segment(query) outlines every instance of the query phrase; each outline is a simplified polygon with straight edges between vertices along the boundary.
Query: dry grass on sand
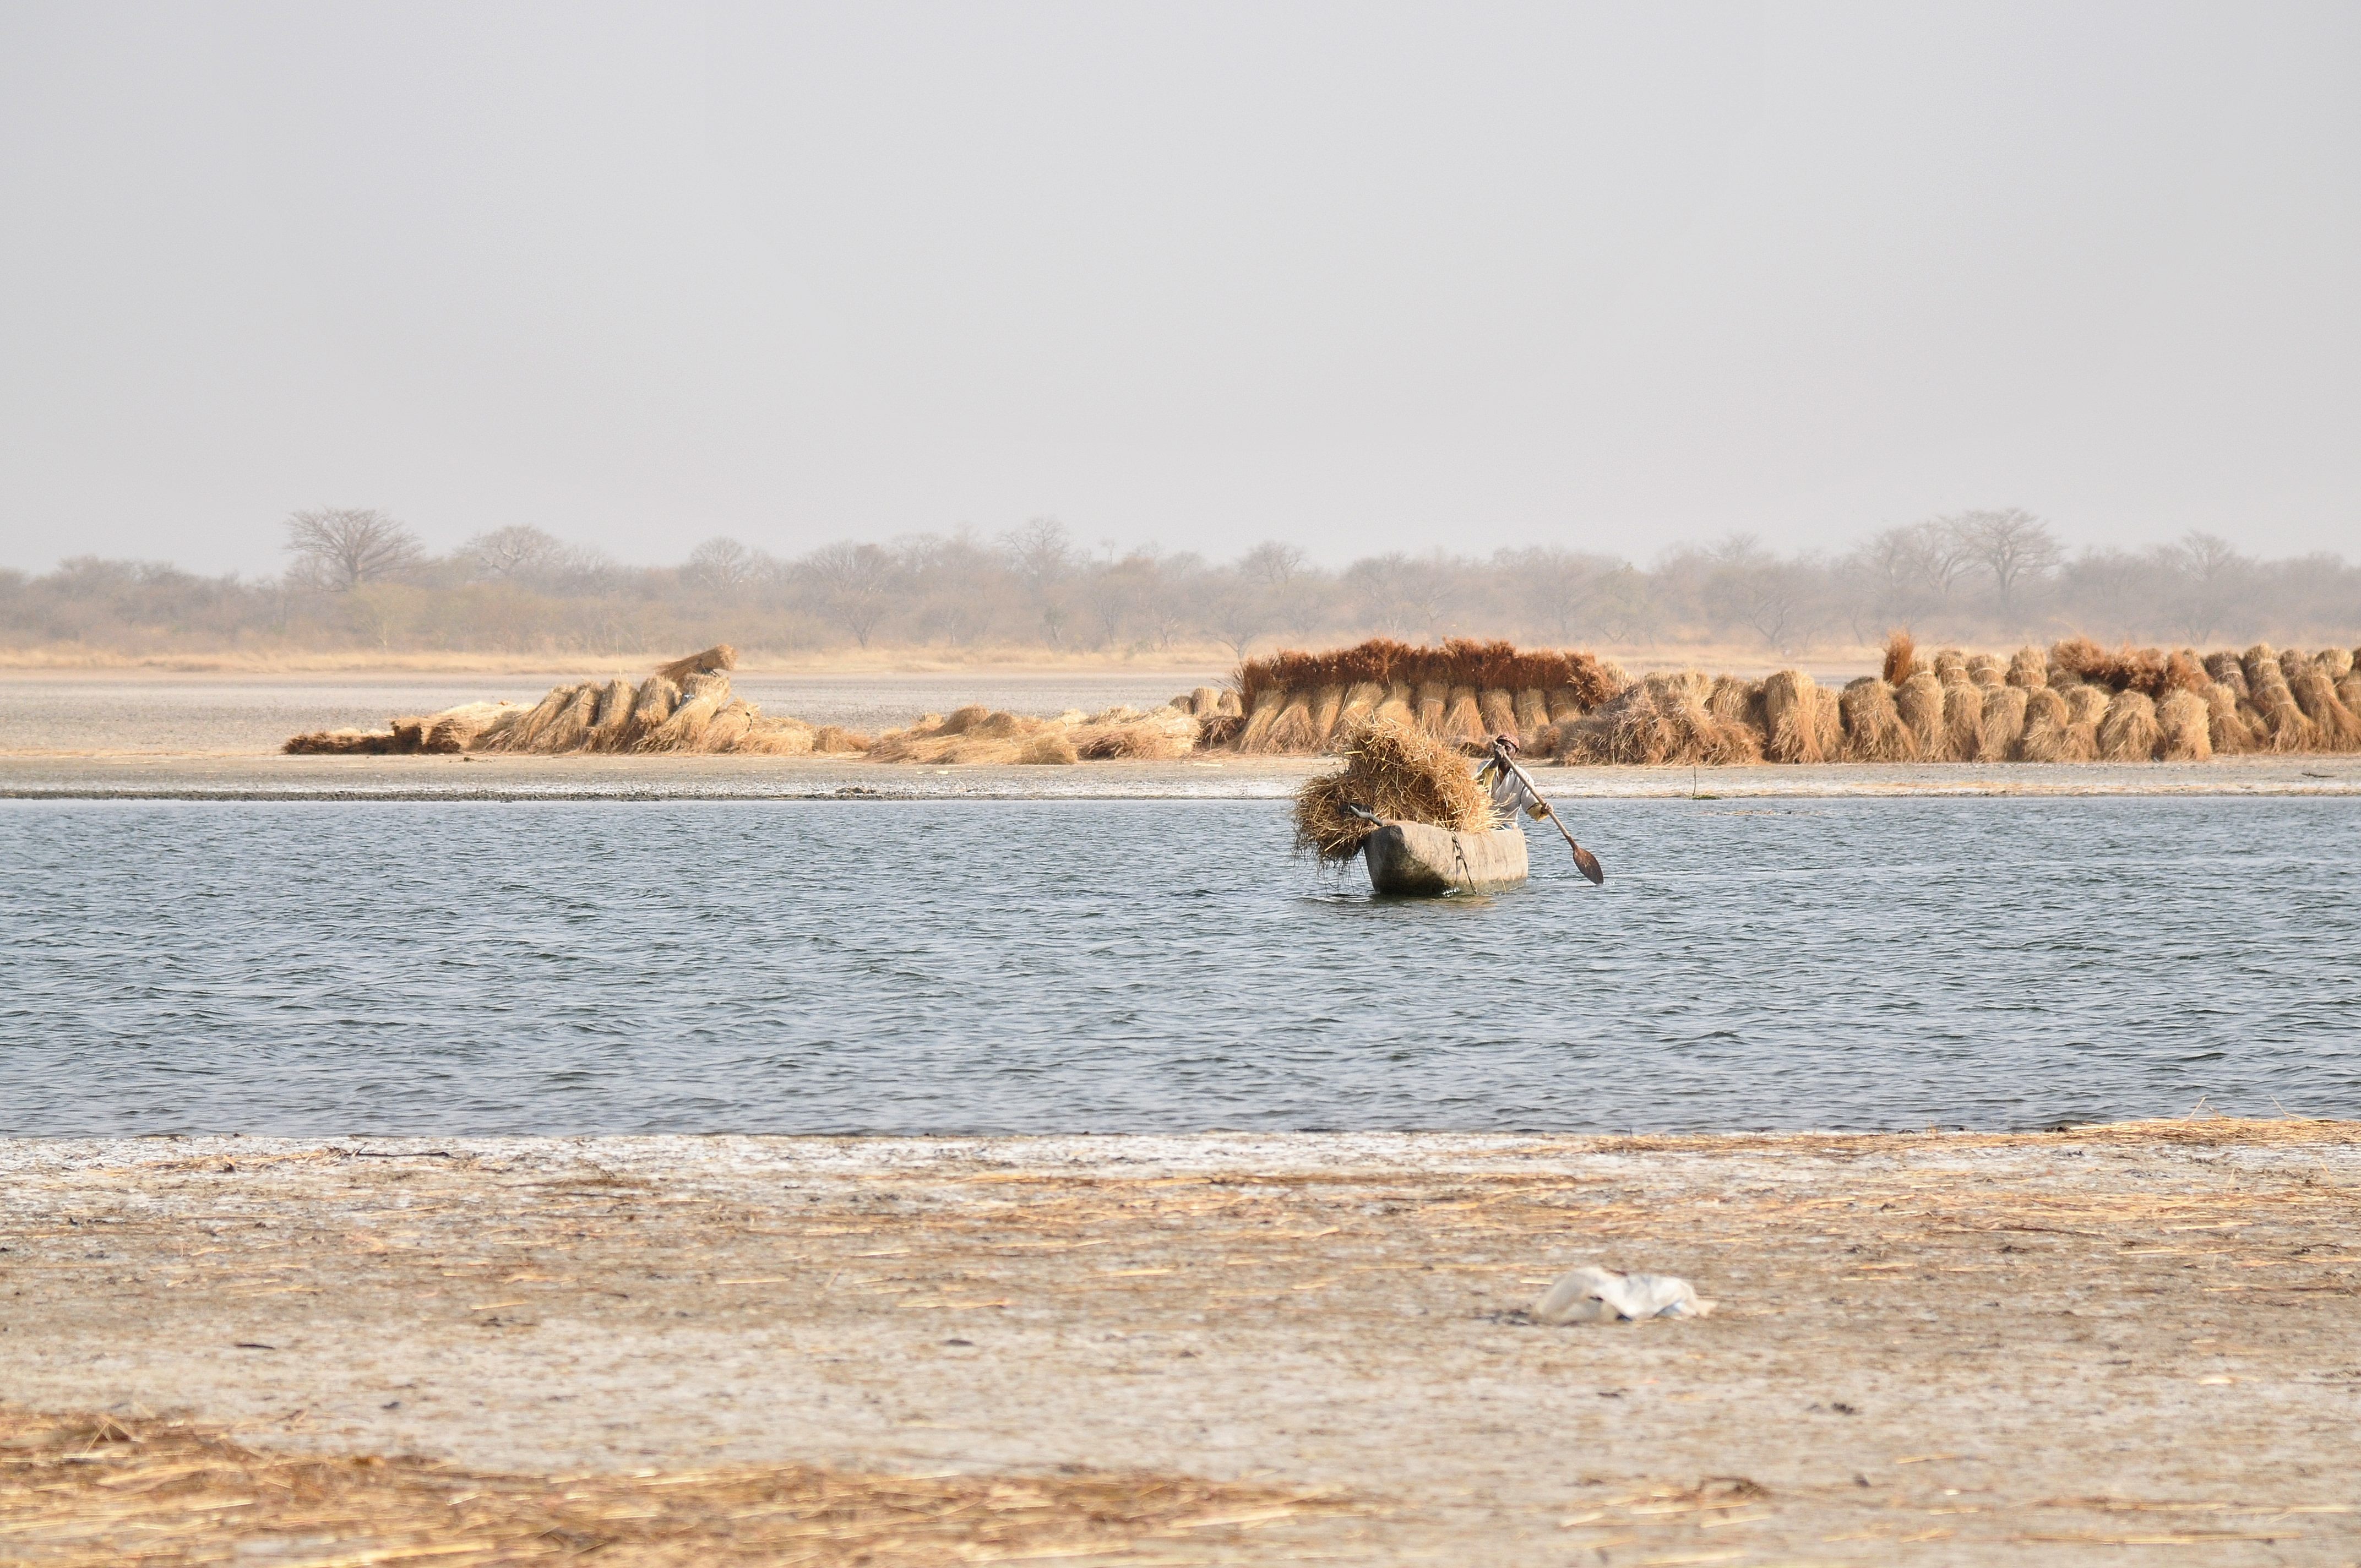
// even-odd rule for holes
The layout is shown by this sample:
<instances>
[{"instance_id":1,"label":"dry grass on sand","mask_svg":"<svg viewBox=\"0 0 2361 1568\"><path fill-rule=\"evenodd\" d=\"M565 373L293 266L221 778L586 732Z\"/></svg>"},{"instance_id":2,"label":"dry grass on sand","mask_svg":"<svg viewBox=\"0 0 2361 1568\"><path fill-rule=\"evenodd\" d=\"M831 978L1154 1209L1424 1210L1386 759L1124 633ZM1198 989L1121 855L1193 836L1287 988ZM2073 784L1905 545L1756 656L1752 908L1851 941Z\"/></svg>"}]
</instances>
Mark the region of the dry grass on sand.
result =
<instances>
[{"instance_id":1,"label":"dry grass on sand","mask_svg":"<svg viewBox=\"0 0 2361 1568\"><path fill-rule=\"evenodd\" d=\"M0 1141L6 1381L16 1409L90 1412L66 1420L15 1416L0 1455L0 1558L57 1563L393 1563L370 1544L431 1527L456 1563L529 1562L611 1540L590 1562L961 1563L1045 1555L1091 1563L2330 1563L2361 1557L2351 1457L2361 1362L2361 1124L2204 1119L2021 1134L1580 1137L1367 1134L978 1139L522 1138L323 1144L257 1139ZM1582 1262L1683 1275L1719 1304L1703 1321L1544 1329L1522 1311L1561 1270Z\"/></svg>"},{"instance_id":2,"label":"dry grass on sand","mask_svg":"<svg viewBox=\"0 0 2361 1568\"><path fill-rule=\"evenodd\" d=\"M654 1472L546 1475L480 1473L420 1457L324 1456L258 1451L204 1425L154 1418L62 1417L0 1407L0 1558L42 1568L170 1568L220 1562L265 1561L320 1568L420 1563L467 1568L593 1559L600 1564L861 1564L874 1568L1093 1555L1151 1562L1159 1542L1214 1548L1239 1530L1337 1507L1317 1490L1149 1475L1075 1472L1044 1476L874 1474L795 1464Z\"/></svg>"}]
</instances>

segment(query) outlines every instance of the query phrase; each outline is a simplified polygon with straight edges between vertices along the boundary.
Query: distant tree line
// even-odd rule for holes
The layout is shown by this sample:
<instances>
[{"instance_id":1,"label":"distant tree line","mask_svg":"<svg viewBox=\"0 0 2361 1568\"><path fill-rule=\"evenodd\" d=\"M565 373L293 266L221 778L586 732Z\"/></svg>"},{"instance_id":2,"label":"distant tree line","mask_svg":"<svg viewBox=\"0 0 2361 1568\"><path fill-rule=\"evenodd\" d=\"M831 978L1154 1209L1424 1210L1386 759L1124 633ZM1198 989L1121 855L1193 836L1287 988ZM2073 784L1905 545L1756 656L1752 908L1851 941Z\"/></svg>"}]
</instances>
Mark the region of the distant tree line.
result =
<instances>
[{"instance_id":1,"label":"distant tree line","mask_svg":"<svg viewBox=\"0 0 2361 1568\"><path fill-rule=\"evenodd\" d=\"M146 652L249 649L637 654L725 641L774 653L837 649L1039 650L1198 657L1384 634L1412 641L1477 635L1553 646L1754 645L1768 657L1874 641L1898 624L1928 640L1993 646L2075 633L2147 642L2351 641L2361 636L2361 571L2334 554L2263 560L2202 532L2145 549L2067 549L2045 521L2019 510L1970 511L1880 531L1842 554L1776 554L1748 534L1672 548L1645 565L1610 554L1538 546L1478 554L1387 553L1325 568L1288 544L1267 543L1226 562L1187 552L1084 550L1060 524L1044 519L994 538L966 532L913 536L887 544L839 542L784 559L726 537L705 541L676 566L627 566L532 527L502 527L437 557L401 521L377 510L326 509L296 513L284 523L288 568L276 577L201 576L163 563L74 557L46 575L0 570L0 646Z\"/></svg>"}]
</instances>

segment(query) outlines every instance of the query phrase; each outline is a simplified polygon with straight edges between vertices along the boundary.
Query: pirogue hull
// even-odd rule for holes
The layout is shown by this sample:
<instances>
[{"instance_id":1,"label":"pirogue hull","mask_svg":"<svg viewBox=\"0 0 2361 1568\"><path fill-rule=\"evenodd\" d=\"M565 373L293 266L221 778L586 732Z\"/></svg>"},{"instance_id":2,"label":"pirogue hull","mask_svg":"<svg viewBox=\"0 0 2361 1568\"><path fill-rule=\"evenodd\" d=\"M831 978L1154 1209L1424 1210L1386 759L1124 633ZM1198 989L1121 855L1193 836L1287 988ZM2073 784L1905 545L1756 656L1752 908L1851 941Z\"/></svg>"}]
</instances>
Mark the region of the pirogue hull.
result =
<instances>
[{"instance_id":1,"label":"pirogue hull","mask_svg":"<svg viewBox=\"0 0 2361 1568\"><path fill-rule=\"evenodd\" d=\"M1517 826L1489 832L1459 832L1416 823L1389 822L1363 841L1363 855L1374 890L1384 894L1437 895L1458 892L1483 892L1526 882L1530 870L1525 836Z\"/></svg>"}]
</instances>

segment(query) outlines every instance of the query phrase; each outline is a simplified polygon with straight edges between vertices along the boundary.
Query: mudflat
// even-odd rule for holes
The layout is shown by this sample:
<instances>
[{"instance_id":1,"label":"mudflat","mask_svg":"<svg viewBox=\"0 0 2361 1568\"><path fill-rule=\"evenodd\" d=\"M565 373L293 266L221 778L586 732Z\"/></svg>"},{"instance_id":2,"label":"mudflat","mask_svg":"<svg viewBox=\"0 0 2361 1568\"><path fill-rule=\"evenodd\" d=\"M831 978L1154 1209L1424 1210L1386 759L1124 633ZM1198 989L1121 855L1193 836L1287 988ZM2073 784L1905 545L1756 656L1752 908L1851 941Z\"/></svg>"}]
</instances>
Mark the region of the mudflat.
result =
<instances>
[{"instance_id":1,"label":"mudflat","mask_svg":"<svg viewBox=\"0 0 2361 1568\"><path fill-rule=\"evenodd\" d=\"M971 1139L640 1138L16 1140L2 1144L0 1530L32 1561L101 1562L128 1485L150 1545L193 1528L138 1456L192 1486L190 1453L220 1435L245 1446L246 1491L192 1493L210 1545L254 1561L349 1560L407 1526L352 1506L327 1552L253 1475L301 1455L414 1456L366 1473L451 1499L448 1562L524 1560L498 1541L606 1541L609 1562L730 1561L752 1519L798 1518L811 1562L843 1558L875 1517L950 1519L1000 1498L1039 1529L962 1539L986 1558L1040 1552L1081 1562L1780 1563L2341 1563L2361 1555L2350 1455L2361 1428L2361 1124L2198 1119L2031 1133L1601 1138L1351 1134ZM1559 1270L1587 1262L1687 1276L1718 1308L1705 1320L1541 1328L1521 1310Z\"/></svg>"}]
</instances>

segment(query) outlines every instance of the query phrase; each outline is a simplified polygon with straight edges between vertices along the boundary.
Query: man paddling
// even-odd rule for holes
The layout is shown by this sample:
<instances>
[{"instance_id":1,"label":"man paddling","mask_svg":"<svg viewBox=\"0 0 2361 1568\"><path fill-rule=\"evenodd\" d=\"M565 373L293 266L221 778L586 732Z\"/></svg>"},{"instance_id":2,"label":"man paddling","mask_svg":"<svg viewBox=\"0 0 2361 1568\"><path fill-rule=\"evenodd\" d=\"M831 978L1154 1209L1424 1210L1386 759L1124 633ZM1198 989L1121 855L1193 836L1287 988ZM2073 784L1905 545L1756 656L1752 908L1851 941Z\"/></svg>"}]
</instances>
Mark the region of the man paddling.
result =
<instances>
[{"instance_id":1,"label":"man paddling","mask_svg":"<svg viewBox=\"0 0 2361 1568\"><path fill-rule=\"evenodd\" d=\"M1513 737L1502 734L1493 737L1489 754L1476 774L1478 783L1488 785L1495 813L1503 823L1511 820L1520 809L1536 820L1549 819L1568 843L1578 871L1594 884L1603 883L1603 871L1595 855L1579 845L1556 814L1539 795L1529 776L1514 760L1520 748Z\"/></svg>"},{"instance_id":2,"label":"man paddling","mask_svg":"<svg viewBox=\"0 0 2361 1568\"><path fill-rule=\"evenodd\" d=\"M1549 808L1543 803L1513 760L1521 749L1513 737L1502 734L1493 737L1487 760L1479 766L1476 776L1478 783L1488 786L1497 819L1505 824L1521 810L1538 821L1549 817Z\"/></svg>"}]
</instances>

